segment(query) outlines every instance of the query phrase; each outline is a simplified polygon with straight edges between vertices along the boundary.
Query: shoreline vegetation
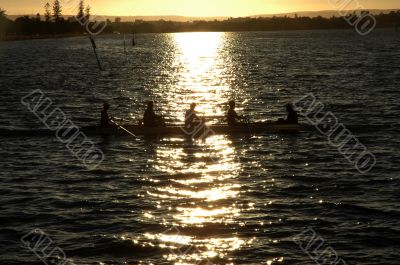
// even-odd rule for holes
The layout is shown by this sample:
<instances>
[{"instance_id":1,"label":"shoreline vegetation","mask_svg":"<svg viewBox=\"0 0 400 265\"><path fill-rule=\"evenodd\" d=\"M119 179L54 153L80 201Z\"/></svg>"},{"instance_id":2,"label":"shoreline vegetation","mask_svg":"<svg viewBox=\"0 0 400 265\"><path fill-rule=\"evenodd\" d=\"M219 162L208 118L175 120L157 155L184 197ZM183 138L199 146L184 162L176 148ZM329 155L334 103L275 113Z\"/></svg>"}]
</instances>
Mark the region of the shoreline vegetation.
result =
<instances>
[{"instance_id":1,"label":"shoreline vegetation","mask_svg":"<svg viewBox=\"0 0 400 265\"><path fill-rule=\"evenodd\" d=\"M102 28L101 34L121 34L144 33L168 33L191 32L230 32L263 31L306 30L326 30L349 29L354 28L345 20L350 18L356 20L364 14L369 14L369 11L361 11L350 13L347 17L335 16L328 18L319 16L317 17L309 17L294 15L293 17L285 16L262 17L254 18L247 17L239 18L230 18L226 20L202 20L183 22L160 20L153 21L137 20L134 22L121 22L121 18L116 18L113 22L109 20L103 21L97 17L92 17L90 13L90 7L84 5L84 1L80 1L78 9L78 13L75 17L64 18L61 12L62 8L58 0L54 0L52 7L48 2L44 7L44 16L42 17L39 13L33 17L25 16L19 17L14 20L8 18L5 10L0 9L0 41L10 41L35 39L58 38L81 36L91 31L87 28ZM400 10L388 12L374 15L377 23L376 28L393 28L397 30L400 28Z\"/></svg>"}]
</instances>

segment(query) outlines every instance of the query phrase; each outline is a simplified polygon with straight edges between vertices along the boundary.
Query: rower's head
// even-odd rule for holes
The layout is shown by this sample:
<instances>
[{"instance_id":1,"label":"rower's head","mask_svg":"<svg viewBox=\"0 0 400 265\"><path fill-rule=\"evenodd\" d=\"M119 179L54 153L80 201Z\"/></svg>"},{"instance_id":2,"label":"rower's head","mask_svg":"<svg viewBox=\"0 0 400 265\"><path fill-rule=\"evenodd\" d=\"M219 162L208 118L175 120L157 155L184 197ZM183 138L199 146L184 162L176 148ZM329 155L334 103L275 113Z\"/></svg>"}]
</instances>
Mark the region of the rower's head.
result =
<instances>
[{"instance_id":1,"label":"rower's head","mask_svg":"<svg viewBox=\"0 0 400 265\"><path fill-rule=\"evenodd\" d=\"M153 109L154 107L154 101L148 101L147 104L147 108L149 109Z\"/></svg>"},{"instance_id":2,"label":"rower's head","mask_svg":"<svg viewBox=\"0 0 400 265\"><path fill-rule=\"evenodd\" d=\"M235 109L236 104L235 101L231 100L230 102L229 100L229 105L230 109Z\"/></svg>"},{"instance_id":3,"label":"rower's head","mask_svg":"<svg viewBox=\"0 0 400 265\"><path fill-rule=\"evenodd\" d=\"M190 109L193 110L196 108L196 103L193 103L190 105Z\"/></svg>"},{"instance_id":4,"label":"rower's head","mask_svg":"<svg viewBox=\"0 0 400 265\"><path fill-rule=\"evenodd\" d=\"M286 110L289 112L294 112L294 107L292 103L288 103L286 106Z\"/></svg>"},{"instance_id":5,"label":"rower's head","mask_svg":"<svg viewBox=\"0 0 400 265\"><path fill-rule=\"evenodd\" d=\"M103 105L103 109L106 110L108 110L110 106L108 103L104 103Z\"/></svg>"}]
</instances>

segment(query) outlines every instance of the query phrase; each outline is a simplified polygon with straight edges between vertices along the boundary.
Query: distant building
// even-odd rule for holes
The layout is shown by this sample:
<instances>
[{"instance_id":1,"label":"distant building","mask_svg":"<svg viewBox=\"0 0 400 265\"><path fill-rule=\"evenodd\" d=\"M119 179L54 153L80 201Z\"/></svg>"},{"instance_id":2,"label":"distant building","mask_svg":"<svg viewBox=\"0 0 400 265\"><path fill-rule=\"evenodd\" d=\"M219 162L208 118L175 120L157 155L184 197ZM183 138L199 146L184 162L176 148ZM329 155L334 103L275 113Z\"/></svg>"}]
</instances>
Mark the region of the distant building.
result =
<instances>
[{"instance_id":1,"label":"distant building","mask_svg":"<svg viewBox=\"0 0 400 265\"><path fill-rule=\"evenodd\" d=\"M115 18L115 23L121 23L121 19L122 18L119 17Z\"/></svg>"}]
</instances>

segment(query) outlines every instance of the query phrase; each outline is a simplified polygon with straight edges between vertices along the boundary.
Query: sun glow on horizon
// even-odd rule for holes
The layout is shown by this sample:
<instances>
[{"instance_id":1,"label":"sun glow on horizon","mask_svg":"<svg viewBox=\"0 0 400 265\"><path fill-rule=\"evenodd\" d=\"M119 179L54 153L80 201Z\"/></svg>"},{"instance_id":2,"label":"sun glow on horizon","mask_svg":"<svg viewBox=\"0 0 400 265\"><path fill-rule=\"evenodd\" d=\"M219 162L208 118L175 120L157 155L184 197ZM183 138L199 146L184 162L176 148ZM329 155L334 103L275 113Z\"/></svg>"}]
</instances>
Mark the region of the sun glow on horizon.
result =
<instances>
[{"instance_id":1,"label":"sun glow on horizon","mask_svg":"<svg viewBox=\"0 0 400 265\"><path fill-rule=\"evenodd\" d=\"M261 0L235 0L233 5L231 0L215 0L211 2L198 0L128 0L85 0L85 3L91 5L93 14L113 16L176 16L199 17L234 17L291 12L331 10L336 9L327 1L299 0L273 0L269 1ZM5 9L9 15L18 15L43 13L43 7L46 2L52 2L52 0L0 0L0 8ZM363 0L361 4L368 9L391 9L399 8L399 4L398 0L383 0L379 1L371 0ZM79 0L60 0L63 7L63 14L68 15L75 14L76 8Z\"/></svg>"}]
</instances>

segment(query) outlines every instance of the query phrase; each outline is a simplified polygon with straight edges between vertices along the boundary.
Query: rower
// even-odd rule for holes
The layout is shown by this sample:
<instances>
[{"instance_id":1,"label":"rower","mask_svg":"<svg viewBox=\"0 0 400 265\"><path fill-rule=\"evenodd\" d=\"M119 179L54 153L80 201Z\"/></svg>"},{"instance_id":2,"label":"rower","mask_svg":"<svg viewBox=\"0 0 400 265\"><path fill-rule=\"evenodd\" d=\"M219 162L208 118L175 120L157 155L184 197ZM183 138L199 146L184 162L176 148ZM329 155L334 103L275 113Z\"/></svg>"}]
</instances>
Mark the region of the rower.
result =
<instances>
[{"instance_id":1,"label":"rower","mask_svg":"<svg viewBox=\"0 0 400 265\"><path fill-rule=\"evenodd\" d=\"M229 101L229 109L227 115L227 122L229 126L233 126L244 125L238 121L240 120L244 120L245 118L244 116L240 116L236 113L235 109L236 105L236 102L234 101Z\"/></svg>"},{"instance_id":2,"label":"rower","mask_svg":"<svg viewBox=\"0 0 400 265\"><path fill-rule=\"evenodd\" d=\"M110 105L108 103L104 103L103 106L103 111L102 109L101 114L100 127L103 128L107 128L112 126L112 123L110 118L108 114L108 112Z\"/></svg>"},{"instance_id":3,"label":"rower","mask_svg":"<svg viewBox=\"0 0 400 265\"><path fill-rule=\"evenodd\" d=\"M286 105L286 109L288 113L287 118L286 120L282 118L281 118L275 123L278 124L298 124L298 115L296 111L294 109L293 104L290 103Z\"/></svg>"},{"instance_id":4,"label":"rower","mask_svg":"<svg viewBox=\"0 0 400 265\"><path fill-rule=\"evenodd\" d=\"M196 105L197 104L193 103L190 105L190 109L186 111L185 116L185 128L189 128L191 127L200 125L205 123L205 120L199 117L198 116L196 110L195 112Z\"/></svg>"},{"instance_id":5,"label":"rower","mask_svg":"<svg viewBox=\"0 0 400 265\"><path fill-rule=\"evenodd\" d=\"M165 122L162 116L158 115L155 114L154 107L154 103L153 101L149 101L147 104L147 108L144 114L143 121L144 128L145 127L165 127Z\"/></svg>"},{"instance_id":6,"label":"rower","mask_svg":"<svg viewBox=\"0 0 400 265\"><path fill-rule=\"evenodd\" d=\"M286 121L287 124L298 124L298 115L294 108L293 104L290 103L286 105L286 109L288 113L288 115Z\"/></svg>"}]
</instances>

